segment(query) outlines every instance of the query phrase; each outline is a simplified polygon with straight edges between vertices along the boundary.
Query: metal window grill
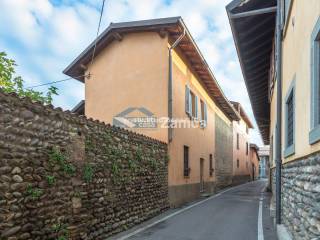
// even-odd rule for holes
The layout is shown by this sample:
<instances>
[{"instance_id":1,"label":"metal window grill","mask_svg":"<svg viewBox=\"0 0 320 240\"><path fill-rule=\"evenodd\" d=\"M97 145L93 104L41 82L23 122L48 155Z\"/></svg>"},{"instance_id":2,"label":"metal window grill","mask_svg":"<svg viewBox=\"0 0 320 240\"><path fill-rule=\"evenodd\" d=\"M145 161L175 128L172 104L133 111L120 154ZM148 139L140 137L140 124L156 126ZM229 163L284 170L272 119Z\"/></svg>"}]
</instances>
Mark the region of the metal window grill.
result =
<instances>
[{"instance_id":1,"label":"metal window grill","mask_svg":"<svg viewBox=\"0 0 320 240\"><path fill-rule=\"evenodd\" d=\"M287 101L287 146L289 146L293 145L294 135L294 114L293 97L293 93L291 93Z\"/></svg>"},{"instance_id":2,"label":"metal window grill","mask_svg":"<svg viewBox=\"0 0 320 240\"><path fill-rule=\"evenodd\" d=\"M184 176L189 176L189 148L188 146L184 146Z\"/></svg>"}]
</instances>

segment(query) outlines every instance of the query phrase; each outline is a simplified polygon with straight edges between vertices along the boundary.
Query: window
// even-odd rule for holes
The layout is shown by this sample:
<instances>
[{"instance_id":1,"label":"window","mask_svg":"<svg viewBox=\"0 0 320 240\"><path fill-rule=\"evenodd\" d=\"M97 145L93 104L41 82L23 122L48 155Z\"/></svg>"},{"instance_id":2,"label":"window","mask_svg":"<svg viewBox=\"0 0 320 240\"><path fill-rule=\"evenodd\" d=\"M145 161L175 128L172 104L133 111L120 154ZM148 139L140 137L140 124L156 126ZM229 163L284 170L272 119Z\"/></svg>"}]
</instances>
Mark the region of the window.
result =
<instances>
[{"instance_id":1,"label":"window","mask_svg":"<svg viewBox=\"0 0 320 240\"><path fill-rule=\"evenodd\" d=\"M287 147L292 145L293 143L293 134L294 128L293 123L294 125L293 120L294 115L293 108L293 94L291 94L286 103L287 107Z\"/></svg>"},{"instance_id":2,"label":"window","mask_svg":"<svg viewBox=\"0 0 320 240\"><path fill-rule=\"evenodd\" d=\"M249 132L249 128L247 124L246 126L246 132L248 135Z\"/></svg>"},{"instance_id":3,"label":"window","mask_svg":"<svg viewBox=\"0 0 320 240\"><path fill-rule=\"evenodd\" d=\"M295 113L294 109L295 105L294 99L294 88L295 80L293 80L288 92L285 103L285 127L286 125L285 132L285 149L284 156L287 157L293 154L294 154L294 150L295 120Z\"/></svg>"},{"instance_id":4,"label":"window","mask_svg":"<svg viewBox=\"0 0 320 240\"><path fill-rule=\"evenodd\" d=\"M190 172L189 163L189 148L188 146L184 146L184 176L187 177L188 177Z\"/></svg>"},{"instance_id":5,"label":"window","mask_svg":"<svg viewBox=\"0 0 320 240\"><path fill-rule=\"evenodd\" d=\"M311 120L311 130L309 134L309 143L312 144L318 142L320 139L320 16L313 31L311 39L311 82Z\"/></svg>"},{"instance_id":6,"label":"window","mask_svg":"<svg viewBox=\"0 0 320 240\"><path fill-rule=\"evenodd\" d=\"M201 120L200 125L203 129L204 128L207 126L207 107L205 102L201 100L200 99L201 111Z\"/></svg>"},{"instance_id":7,"label":"window","mask_svg":"<svg viewBox=\"0 0 320 240\"><path fill-rule=\"evenodd\" d=\"M214 172L213 165L213 157L211 153L209 156L209 175L212 176L213 176L213 170Z\"/></svg>"},{"instance_id":8,"label":"window","mask_svg":"<svg viewBox=\"0 0 320 240\"><path fill-rule=\"evenodd\" d=\"M239 134L237 132L237 148L239 151Z\"/></svg>"},{"instance_id":9,"label":"window","mask_svg":"<svg viewBox=\"0 0 320 240\"><path fill-rule=\"evenodd\" d=\"M186 113L187 113L189 117L193 118L197 118L198 117L197 112L198 114L198 97L192 92L188 86L186 86L185 99L185 107Z\"/></svg>"},{"instance_id":10,"label":"window","mask_svg":"<svg viewBox=\"0 0 320 240\"><path fill-rule=\"evenodd\" d=\"M249 146L247 141L246 143L246 155L248 155L249 150Z\"/></svg>"},{"instance_id":11,"label":"window","mask_svg":"<svg viewBox=\"0 0 320 240\"><path fill-rule=\"evenodd\" d=\"M237 159L237 168L239 168L239 159Z\"/></svg>"}]
</instances>

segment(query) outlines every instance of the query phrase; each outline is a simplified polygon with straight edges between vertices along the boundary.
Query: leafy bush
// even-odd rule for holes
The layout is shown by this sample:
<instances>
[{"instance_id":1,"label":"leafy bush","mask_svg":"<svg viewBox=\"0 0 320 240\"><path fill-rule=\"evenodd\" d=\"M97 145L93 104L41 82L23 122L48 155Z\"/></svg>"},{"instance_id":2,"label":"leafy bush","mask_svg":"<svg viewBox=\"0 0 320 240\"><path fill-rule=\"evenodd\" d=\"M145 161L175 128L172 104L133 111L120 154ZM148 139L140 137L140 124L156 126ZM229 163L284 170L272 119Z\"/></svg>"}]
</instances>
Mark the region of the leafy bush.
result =
<instances>
[{"instance_id":1,"label":"leafy bush","mask_svg":"<svg viewBox=\"0 0 320 240\"><path fill-rule=\"evenodd\" d=\"M21 76L15 76L15 68L17 65L14 60L8 58L6 52L0 52L0 87L4 92L9 93L13 92L17 93L20 97L28 97L36 101L40 101L46 104L51 104L53 99L53 95L58 95L57 88L53 86L49 87L47 93L45 94L42 92L36 91L32 89L28 89L24 87L24 81Z\"/></svg>"}]
</instances>

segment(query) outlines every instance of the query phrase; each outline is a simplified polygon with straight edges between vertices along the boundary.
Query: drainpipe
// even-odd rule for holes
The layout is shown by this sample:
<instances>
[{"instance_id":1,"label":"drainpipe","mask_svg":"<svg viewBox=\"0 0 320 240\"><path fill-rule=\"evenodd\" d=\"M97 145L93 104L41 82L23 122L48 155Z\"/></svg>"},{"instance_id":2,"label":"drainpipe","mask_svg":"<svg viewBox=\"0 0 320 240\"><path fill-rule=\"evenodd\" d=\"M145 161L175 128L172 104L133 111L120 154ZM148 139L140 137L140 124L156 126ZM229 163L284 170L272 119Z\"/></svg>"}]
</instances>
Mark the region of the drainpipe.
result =
<instances>
[{"instance_id":1,"label":"drainpipe","mask_svg":"<svg viewBox=\"0 0 320 240\"><path fill-rule=\"evenodd\" d=\"M282 139L281 134L282 136L282 34L281 11L281 0L277 0L277 8L276 39L276 45L277 53L276 55L278 59L277 64L277 113L276 136L276 223L281 225L281 179L282 157L282 142L281 144Z\"/></svg>"},{"instance_id":2,"label":"drainpipe","mask_svg":"<svg viewBox=\"0 0 320 240\"><path fill-rule=\"evenodd\" d=\"M186 31L184 27L183 32L179 37L169 48L169 68L168 87L168 116L169 120L168 133L168 138L169 142L171 142L173 137L173 129L171 125L171 121L173 116L173 88L172 69L172 50L176 47L186 34Z\"/></svg>"}]
</instances>

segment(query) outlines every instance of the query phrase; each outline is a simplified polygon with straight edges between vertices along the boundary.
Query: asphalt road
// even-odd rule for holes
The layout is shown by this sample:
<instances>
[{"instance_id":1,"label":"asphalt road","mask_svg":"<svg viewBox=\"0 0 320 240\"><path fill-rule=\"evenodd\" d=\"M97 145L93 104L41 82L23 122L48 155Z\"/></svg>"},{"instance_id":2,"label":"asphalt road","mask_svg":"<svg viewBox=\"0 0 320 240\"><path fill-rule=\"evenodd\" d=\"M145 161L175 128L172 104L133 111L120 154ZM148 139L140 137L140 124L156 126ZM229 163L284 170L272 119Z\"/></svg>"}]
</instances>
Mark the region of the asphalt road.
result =
<instances>
[{"instance_id":1,"label":"asphalt road","mask_svg":"<svg viewBox=\"0 0 320 240\"><path fill-rule=\"evenodd\" d=\"M263 181L254 181L228 190L209 198L195 206L191 206L173 211L159 218L150 221L146 224L137 228L133 231L122 234L114 239L147 240L240 240L277 240L271 220L269 208L270 194L262 192L267 182ZM260 213L261 216L259 221L259 204L261 209ZM259 225L263 227L258 230Z\"/></svg>"}]
</instances>

